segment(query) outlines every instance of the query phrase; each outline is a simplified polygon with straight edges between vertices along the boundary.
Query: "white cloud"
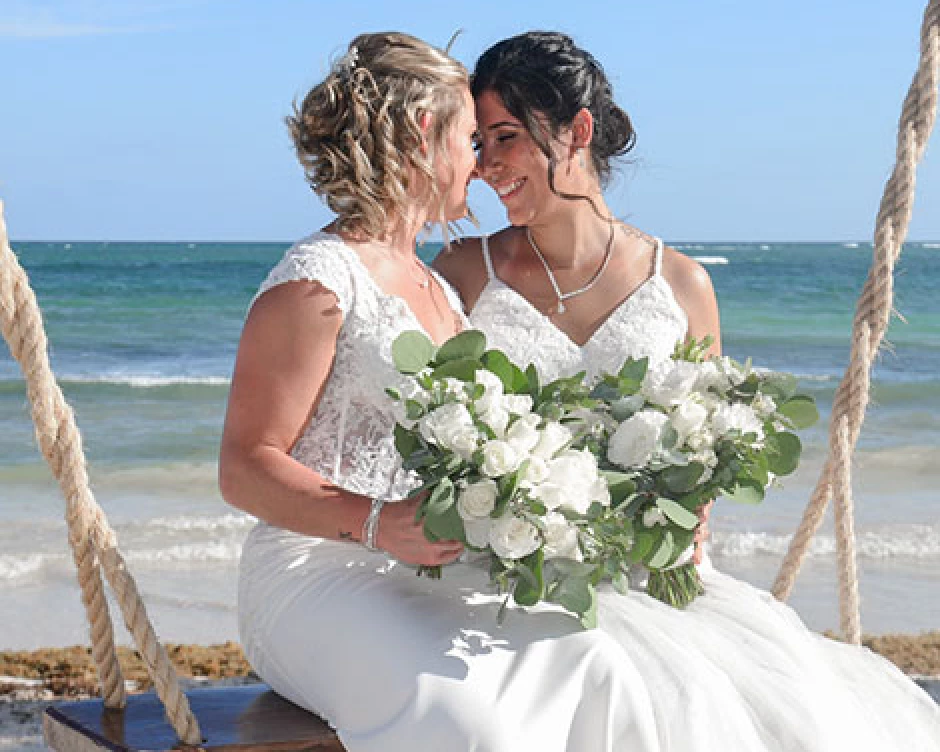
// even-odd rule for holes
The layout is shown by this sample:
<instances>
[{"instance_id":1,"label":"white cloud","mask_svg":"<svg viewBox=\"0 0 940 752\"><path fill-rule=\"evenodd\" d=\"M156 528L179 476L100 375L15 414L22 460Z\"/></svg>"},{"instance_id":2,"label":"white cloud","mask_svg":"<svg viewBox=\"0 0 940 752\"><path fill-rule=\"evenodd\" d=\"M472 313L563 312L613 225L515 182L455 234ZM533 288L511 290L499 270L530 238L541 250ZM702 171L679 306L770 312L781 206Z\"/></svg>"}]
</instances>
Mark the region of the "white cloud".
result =
<instances>
[{"instance_id":1,"label":"white cloud","mask_svg":"<svg viewBox=\"0 0 940 752\"><path fill-rule=\"evenodd\" d=\"M186 6L182 3L160 2L111 3L106 0L27 2L20 0L9 0L0 5L0 38L42 39L165 31L176 26L166 20L166 13Z\"/></svg>"}]
</instances>

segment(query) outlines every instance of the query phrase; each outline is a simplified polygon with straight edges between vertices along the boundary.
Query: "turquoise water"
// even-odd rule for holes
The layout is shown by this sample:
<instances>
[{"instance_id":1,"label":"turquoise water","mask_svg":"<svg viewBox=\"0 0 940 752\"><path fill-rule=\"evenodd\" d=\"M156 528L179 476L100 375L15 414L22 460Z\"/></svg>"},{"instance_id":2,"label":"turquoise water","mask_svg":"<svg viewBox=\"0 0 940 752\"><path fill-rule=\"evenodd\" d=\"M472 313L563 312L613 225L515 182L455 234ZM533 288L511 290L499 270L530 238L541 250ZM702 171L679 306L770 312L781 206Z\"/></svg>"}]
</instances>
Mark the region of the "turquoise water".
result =
<instances>
[{"instance_id":1,"label":"turquoise water","mask_svg":"<svg viewBox=\"0 0 940 752\"><path fill-rule=\"evenodd\" d=\"M289 244L125 243L75 243L13 243L43 309L53 365L82 430L96 494L111 518L148 597L177 639L211 641L234 635L232 584L240 540L252 522L224 505L215 488L215 464L227 390L242 321L255 289ZM855 463L861 566L872 584L864 603L873 630L940 627L940 606L914 604L911 593L929 594L940 571L940 506L936 449L940 444L940 313L935 290L940 277L940 243L907 243L896 273L896 307L906 320L894 319L873 377L873 400ZM827 415L834 389L848 362L851 318L872 257L867 244L679 244L675 247L707 264L719 298L725 352L764 367L796 373ZM77 593L73 593L58 491L37 452L19 368L4 348L0 350L0 542L0 610L16 609L33 616L21 626L0 623L0 648L83 641L84 635ZM757 509L721 506L715 512L713 554L719 566L764 586L770 582L823 459L826 422L805 433L805 464L782 490ZM819 628L836 626L831 532L822 531L804 576L802 611ZM76 613L36 634L47 598L59 596ZM429 245L421 253L429 261L439 248Z\"/></svg>"}]
</instances>

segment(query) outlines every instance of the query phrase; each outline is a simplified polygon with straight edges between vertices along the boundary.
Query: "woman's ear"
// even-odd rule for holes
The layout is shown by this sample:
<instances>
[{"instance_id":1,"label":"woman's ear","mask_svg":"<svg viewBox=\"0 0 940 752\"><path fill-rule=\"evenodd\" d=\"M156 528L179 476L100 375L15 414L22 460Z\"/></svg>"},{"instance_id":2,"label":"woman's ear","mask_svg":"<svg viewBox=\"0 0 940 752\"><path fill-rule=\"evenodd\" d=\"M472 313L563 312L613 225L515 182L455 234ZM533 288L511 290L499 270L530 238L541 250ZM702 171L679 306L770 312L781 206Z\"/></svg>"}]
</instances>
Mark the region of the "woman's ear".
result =
<instances>
[{"instance_id":1,"label":"woman's ear","mask_svg":"<svg viewBox=\"0 0 940 752\"><path fill-rule=\"evenodd\" d=\"M432 120L432 116L430 112L424 112L419 115L418 124L422 132L422 138L421 151L424 156L427 157L429 153L428 141L427 137L431 127Z\"/></svg>"},{"instance_id":2,"label":"woman's ear","mask_svg":"<svg viewBox=\"0 0 940 752\"><path fill-rule=\"evenodd\" d=\"M571 147L573 151L590 147L593 136L593 117L587 108L581 108L575 115L570 126L571 138Z\"/></svg>"}]
</instances>

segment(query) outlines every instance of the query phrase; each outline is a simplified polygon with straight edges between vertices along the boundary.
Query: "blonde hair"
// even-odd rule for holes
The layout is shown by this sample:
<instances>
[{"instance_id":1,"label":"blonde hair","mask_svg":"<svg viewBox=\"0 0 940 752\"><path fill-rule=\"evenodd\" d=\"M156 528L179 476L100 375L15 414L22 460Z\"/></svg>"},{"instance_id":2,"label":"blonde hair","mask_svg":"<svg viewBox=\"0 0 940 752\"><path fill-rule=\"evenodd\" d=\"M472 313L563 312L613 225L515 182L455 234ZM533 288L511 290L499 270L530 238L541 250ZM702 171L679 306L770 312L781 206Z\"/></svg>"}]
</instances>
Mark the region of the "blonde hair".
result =
<instances>
[{"instance_id":1,"label":"blonde hair","mask_svg":"<svg viewBox=\"0 0 940 752\"><path fill-rule=\"evenodd\" d=\"M470 85L465 67L445 53L405 33L385 32L360 35L352 40L345 55L335 63L324 81L312 88L286 121L308 183L337 216L338 229L382 238L395 218L403 215L406 208L418 201L441 214L435 219L445 225L444 209L432 166L433 155L447 156L446 139L462 103L462 91ZM420 124L425 115L431 115L429 129L425 133Z\"/></svg>"}]
</instances>

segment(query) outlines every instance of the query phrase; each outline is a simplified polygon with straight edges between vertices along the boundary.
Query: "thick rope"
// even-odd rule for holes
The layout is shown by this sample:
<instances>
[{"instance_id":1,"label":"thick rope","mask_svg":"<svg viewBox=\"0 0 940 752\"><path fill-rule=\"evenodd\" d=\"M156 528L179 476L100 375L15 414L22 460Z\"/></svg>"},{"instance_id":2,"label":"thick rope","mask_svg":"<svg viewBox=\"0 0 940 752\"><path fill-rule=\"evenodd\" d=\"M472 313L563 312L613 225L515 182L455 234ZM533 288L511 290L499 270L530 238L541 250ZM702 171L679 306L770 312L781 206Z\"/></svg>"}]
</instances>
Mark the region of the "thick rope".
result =
<instances>
[{"instance_id":1,"label":"thick rope","mask_svg":"<svg viewBox=\"0 0 940 752\"><path fill-rule=\"evenodd\" d=\"M91 627L92 649L106 707L123 707L126 701L123 682L115 650L111 619L103 592L98 561L114 591L128 629L147 666L170 722L181 740L190 745L201 744L201 734L165 649L157 638L135 585L117 548L116 538L90 488L81 438L72 413L55 379L48 359L47 342L39 307L26 275L10 247L0 201L0 321L5 339L24 374L38 443L65 496L69 537L77 567L83 600Z\"/></svg>"},{"instance_id":2,"label":"thick rope","mask_svg":"<svg viewBox=\"0 0 940 752\"><path fill-rule=\"evenodd\" d=\"M914 201L916 168L926 148L937 115L938 78L940 74L940 0L929 0L921 29L920 62L903 105L899 121L895 167L885 187L876 222L872 266L858 302L854 319L850 362L835 394L830 419L829 452L813 494L772 588L773 595L782 600L789 596L809 543L819 526L838 480L848 477L839 464L851 462L869 399L871 370L893 311L893 271L907 233ZM854 552L847 550L840 554L840 592L850 599L852 590L857 591ZM836 503L850 505L837 513L841 518L851 516L851 496L840 489ZM858 622L856 595L854 620Z\"/></svg>"}]
</instances>

